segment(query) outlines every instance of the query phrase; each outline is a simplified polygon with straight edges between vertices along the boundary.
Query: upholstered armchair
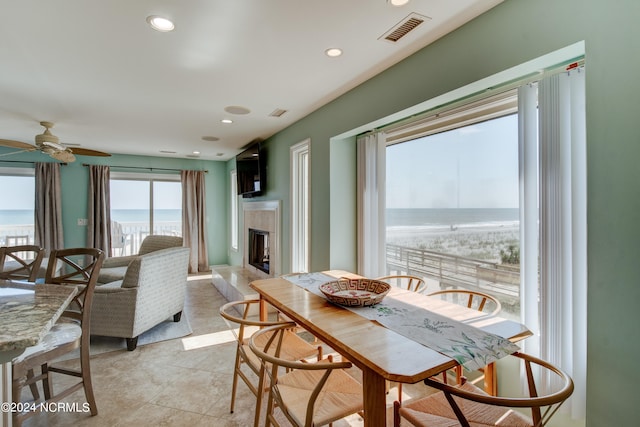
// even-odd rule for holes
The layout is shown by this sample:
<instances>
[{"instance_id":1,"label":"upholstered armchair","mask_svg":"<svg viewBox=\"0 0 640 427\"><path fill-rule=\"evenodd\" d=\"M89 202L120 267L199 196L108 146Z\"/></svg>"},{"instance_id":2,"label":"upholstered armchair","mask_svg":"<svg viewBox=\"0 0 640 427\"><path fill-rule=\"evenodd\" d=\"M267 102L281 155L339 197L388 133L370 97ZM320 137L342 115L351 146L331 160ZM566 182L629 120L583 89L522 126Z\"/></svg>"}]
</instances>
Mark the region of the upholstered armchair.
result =
<instances>
[{"instance_id":1,"label":"upholstered armchair","mask_svg":"<svg viewBox=\"0 0 640 427\"><path fill-rule=\"evenodd\" d=\"M123 279L129 263L138 256L147 254L154 251L172 247L179 247L183 245L183 237L159 235L148 235L142 242L137 255L133 255L117 257L106 258L104 262L98 278L98 284L104 284Z\"/></svg>"},{"instance_id":2,"label":"upholstered armchair","mask_svg":"<svg viewBox=\"0 0 640 427\"><path fill-rule=\"evenodd\" d=\"M121 337L127 339L127 347L130 352L136 348L139 335L156 325L172 317L175 322L179 321L184 307L188 270L190 248L180 247L173 247L155 251L133 257L129 262L122 280L118 280L97 286L94 295L91 320L91 335Z\"/></svg>"}]
</instances>

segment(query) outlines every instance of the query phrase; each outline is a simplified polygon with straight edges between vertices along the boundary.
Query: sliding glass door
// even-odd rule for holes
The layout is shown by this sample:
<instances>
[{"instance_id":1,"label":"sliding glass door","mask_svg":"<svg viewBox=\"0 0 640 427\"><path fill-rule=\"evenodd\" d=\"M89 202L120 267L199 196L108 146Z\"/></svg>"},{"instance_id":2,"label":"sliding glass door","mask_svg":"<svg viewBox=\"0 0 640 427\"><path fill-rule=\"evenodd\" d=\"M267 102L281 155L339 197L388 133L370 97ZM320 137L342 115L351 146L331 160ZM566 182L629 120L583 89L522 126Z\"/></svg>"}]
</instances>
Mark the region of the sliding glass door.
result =
<instances>
[{"instance_id":1,"label":"sliding glass door","mask_svg":"<svg viewBox=\"0 0 640 427\"><path fill-rule=\"evenodd\" d=\"M112 172L110 195L111 209L112 247L115 255L137 254L141 243L147 235L154 234L182 236L182 192L179 177L168 176L168 178L142 175L131 178L131 174L121 175Z\"/></svg>"}]
</instances>

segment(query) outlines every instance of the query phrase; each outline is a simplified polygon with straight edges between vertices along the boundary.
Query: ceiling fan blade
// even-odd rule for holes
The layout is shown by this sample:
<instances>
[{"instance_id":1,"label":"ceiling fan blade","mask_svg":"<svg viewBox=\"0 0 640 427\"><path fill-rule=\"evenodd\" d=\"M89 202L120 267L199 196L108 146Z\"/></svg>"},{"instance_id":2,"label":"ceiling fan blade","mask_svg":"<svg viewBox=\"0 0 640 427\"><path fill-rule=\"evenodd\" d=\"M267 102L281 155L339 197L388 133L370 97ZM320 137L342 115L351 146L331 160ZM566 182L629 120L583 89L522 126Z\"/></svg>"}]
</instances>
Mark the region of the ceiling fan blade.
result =
<instances>
[{"instance_id":1,"label":"ceiling fan blade","mask_svg":"<svg viewBox=\"0 0 640 427\"><path fill-rule=\"evenodd\" d=\"M38 148L33 145L26 143L18 141L12 140L0 139L0 146L2 146L21 149L26 150L30 150L34 151Z\"/></svg>"},{"instance_id":2,"label":"ceiling fan blade","mask_svg":"<svg viewBox=\"0 0 640 427\"><path fill-rule=\"evenodd\" d=\"M74 147L67 147L73 154L78 155L93 156L97 156L106 157L111 156L111 154L95 150L88 149L84 148Z\"/></svg>"}]
</instances>

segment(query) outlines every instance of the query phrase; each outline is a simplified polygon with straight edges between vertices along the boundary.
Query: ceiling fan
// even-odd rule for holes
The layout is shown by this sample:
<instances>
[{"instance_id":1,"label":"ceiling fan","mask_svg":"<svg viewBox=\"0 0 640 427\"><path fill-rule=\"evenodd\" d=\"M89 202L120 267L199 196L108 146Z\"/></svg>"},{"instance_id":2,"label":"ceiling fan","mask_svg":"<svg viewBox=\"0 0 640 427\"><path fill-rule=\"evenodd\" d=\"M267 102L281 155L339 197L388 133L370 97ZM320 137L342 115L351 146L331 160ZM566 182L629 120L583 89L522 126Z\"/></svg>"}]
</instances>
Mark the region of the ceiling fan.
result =
<instances>
[{"instance_id":1,"label":"ceiling fan","mask_svg":"<svg viewBox=\"0 0 640 427\"><path fill-rule=\"evenodd\" d=\"M54 125L54 123L41 120L40 125L44 127L45 131L41 134L35 136L35 145L30 144L18 141L10 140L0 139L0 146L22 149L19 151L5 154L8 155L28 151L40 151L48 155L57 160L64 162L71 162L75 161L75 155L96 156L111 156L111 154L99 151L77 147L68 147L60 143L58 137L52 134L50 130Z\"/></svg>"}]
</instances>

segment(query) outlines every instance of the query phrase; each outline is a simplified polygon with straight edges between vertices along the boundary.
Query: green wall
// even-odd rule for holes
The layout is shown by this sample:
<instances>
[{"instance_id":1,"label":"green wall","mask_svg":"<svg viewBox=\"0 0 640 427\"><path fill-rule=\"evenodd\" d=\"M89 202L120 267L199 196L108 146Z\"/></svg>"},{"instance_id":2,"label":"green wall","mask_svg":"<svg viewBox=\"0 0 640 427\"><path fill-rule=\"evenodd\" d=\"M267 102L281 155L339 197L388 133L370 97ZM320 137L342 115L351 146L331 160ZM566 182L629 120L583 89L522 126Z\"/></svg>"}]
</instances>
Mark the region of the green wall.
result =
<instances>
[{"instance_id":1,"label":"green wall","mask_svg":"<svg viewBox=\"0 0 640 427\"><path fill-rule=\"evenodd\" d=\"M190 159L173 159L156 157L121 155L114 155L110 157L92 157L80 156L76 161L61 167L63 226L65 247L80 247L86 245L86 226L77 226L77 218L87 218L89 182L88 168L81 165L84 163L151 168L208 170L205 180L207 199L207 220L209 265L227 263L227 229L228 205L226 196L228 185L228 179L225 162ZM49 158L41 153L25 153L0 159L0 163L0 167L31 167L27 164L3 162L1 160L42 161L49 161ZM5 148L0 148L0 153L13 151ZM119 170L131 172L131 168ZM147 169L139 172L149 172Z\"/></svg>"},{"instance_id":2,"label":"green wall","mask_svg":"<svg viewBox=\"0 0 640 427\"><path fill-rule=\"evenodd\" d=\"M636 166L640 155L636 106L640 85L634 70L639 64L640 27L636 24L640 14L640 2L633 0L600 1L594 0L507 0L495 8L337 99L269 139L269 187L265 199L283 200L283 230L288 233L289 206L288 147L307 138L312 140L312 247L312 271L355 262L355 254L337 256L332 250L346 247L353 251L354 230L346 230L335 221L344 216L353 225L355 204L342 204L347 186L354 186L353 178L344 183L330 176L340 158L335 151L341 135L458 88L583 40L586 47L588 186L588 369L587 426L636 426L637 385L640 381L640 373L635 356L640 350L637 328L640 318L637 307L640 296L640 264L636 259L640 230L638 215L640 208L640 169ZM285 250L283 270L287 272L289 236L283 240Z\"/></svg>"}]
</instances>

